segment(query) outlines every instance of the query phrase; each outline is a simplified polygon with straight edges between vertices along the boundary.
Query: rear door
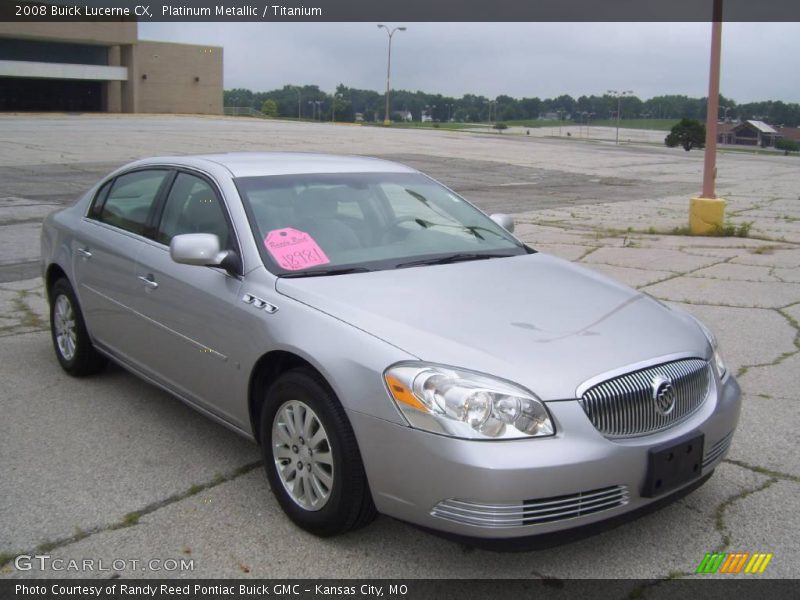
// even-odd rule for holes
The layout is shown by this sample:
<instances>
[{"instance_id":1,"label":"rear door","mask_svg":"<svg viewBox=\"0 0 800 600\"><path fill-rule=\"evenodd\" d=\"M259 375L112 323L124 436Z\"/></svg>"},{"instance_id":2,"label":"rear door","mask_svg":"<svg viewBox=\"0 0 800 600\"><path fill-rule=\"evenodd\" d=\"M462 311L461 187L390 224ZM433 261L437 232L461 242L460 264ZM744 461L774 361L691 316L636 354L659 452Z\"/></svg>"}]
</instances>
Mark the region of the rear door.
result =
<instances>
[{"instance_id":1,"label":"rear door","mask_svg":"<svg viewBox=\"0 0 800 600\"><path fill-rule=\"evenodd\" d=\"M74 238L72 248L77 291L89 333L95 341L115 355L127 361L139 363L145 355L141 352L148 346L133 308L136 296L141 294L142 282L137 279L135 258L142 248L159 197L171 177L171 171L163 168L146 168L119 175L101 187Z\"/></svg>"}]
</instances>

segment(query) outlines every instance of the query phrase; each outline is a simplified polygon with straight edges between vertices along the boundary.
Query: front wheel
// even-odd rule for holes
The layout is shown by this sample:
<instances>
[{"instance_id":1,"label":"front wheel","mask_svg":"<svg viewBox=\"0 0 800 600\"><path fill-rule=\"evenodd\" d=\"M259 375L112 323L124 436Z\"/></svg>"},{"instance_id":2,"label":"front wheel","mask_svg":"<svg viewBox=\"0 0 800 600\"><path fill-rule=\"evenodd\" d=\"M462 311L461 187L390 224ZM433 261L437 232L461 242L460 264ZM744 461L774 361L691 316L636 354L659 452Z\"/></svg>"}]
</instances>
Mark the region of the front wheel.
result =
<instances>
[{"instance_id":1,"label":"front wheel","mask_svg":"<svg viewBox=\"0 0 800 600\"><path fill-rule=\"evenodd\" d=\"M62 278L54 283L50 293L50 315L51 333L56 356L63 369L72 376L80 376L92 374L100 371L107 365L107 359L96 351L89 337L78 302L71 285L67 280Z\"/></svg>"},{"instance_id":2,"label":"front wheel","mask_svg":"<svg viewBox=\"0 0 800 600\"><path fill-rule=\"evenodd\" d=\"M321 537L333 536L366 525L375 517L375 511L355 436L343 409L333 393L315 373L304 369L295 369L284 374L269 388L262 413L260 436L267 477L279 504L296 525Z\"/></svg>"}]
</instances>

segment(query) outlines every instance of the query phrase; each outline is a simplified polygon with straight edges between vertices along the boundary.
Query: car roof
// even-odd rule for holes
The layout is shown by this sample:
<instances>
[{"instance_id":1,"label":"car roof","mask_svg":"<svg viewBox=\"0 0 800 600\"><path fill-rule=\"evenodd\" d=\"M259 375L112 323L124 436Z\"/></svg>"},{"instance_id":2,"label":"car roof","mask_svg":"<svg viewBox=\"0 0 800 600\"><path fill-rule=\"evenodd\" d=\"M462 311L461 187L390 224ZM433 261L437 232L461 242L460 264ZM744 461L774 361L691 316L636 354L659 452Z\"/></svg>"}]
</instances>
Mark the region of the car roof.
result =
<instances>
[{"instance_id":1,"label":"car roof","mask_svg":"<svg viewBox=\"0 0 800 600\"><path fill-rule=\"evenodd\" d=\"M157 164L183 165L202 169L210 167L208 163L214 163L225 168L235 177L265 176L288 174L330 173L387 172L416 172L416 170L401 164L376 158L316 153L284 152L234 152L227 153L185 156L155 157L136 162L137 166Z\"/></svg>"}]
</instances>

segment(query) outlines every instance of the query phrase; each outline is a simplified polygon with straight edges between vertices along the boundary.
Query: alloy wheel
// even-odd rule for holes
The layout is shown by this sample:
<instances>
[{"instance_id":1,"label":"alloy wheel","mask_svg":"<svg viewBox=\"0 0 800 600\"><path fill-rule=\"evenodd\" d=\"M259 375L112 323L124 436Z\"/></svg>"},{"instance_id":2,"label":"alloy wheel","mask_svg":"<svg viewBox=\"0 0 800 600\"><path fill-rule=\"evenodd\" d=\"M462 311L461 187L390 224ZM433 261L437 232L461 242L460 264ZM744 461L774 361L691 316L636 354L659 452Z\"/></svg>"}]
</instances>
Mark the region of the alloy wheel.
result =
<instances>
[{"instance_id":1,"label":"alloy wheel","mask_svg":"<svg viewBox=\"0 0 800 600\"><path fill-rule=\"evenodd\" d=\"M77 345L77 333L75 315L71 302L65 295L61 294L56 299L54 311L54 325L56 341L59 352L64 359L69 361L74 358Z\"/></svg>"},{"instance_id":2,"label":"alloy wheel","mask_svg":"<svg viewBox=\"0 0 800 600\"><path fill-rule=\"evenodd\" d=\"M329 500L334 481L333 458L328 434L316 413L304 402L297 400L291 400L284 403L278 410L273 421L272 432L272 454L278 475L283 486L295 503L305 510L317 511L323 508Z\"/></svg>"}]
</instances>

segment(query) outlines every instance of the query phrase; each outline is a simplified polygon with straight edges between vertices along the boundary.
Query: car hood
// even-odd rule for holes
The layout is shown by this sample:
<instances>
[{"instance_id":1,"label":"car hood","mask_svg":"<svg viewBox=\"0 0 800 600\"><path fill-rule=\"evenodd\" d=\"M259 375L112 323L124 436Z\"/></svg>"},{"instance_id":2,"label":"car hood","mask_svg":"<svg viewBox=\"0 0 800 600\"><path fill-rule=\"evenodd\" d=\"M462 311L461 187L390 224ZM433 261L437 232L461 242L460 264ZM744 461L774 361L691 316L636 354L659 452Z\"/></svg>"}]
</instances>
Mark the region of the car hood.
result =
<instances>
[{"instance_id":1,"label":"car hood","mask_svg":"<svg viewBox=\"0 0 800 600\"><path fill-rule=\"evenodd\" d=\"M640 362L679 353L707 357L710 351L707 339L689 316L593 271L551 256L539 253L524 256L334 276L302 278L278 278L277 291L365 331L422 360L464 368L501 377L522 384L545 400L576 398L576 388L590 378ZM343 348L342 352L359 352L358 348Z\"/></svg>"}]
</instances>

